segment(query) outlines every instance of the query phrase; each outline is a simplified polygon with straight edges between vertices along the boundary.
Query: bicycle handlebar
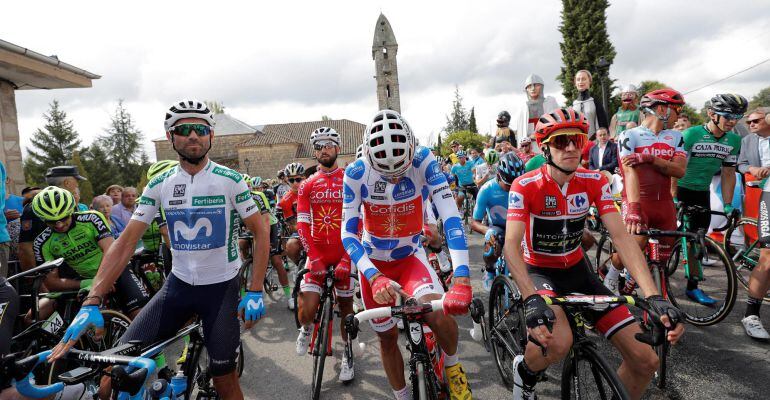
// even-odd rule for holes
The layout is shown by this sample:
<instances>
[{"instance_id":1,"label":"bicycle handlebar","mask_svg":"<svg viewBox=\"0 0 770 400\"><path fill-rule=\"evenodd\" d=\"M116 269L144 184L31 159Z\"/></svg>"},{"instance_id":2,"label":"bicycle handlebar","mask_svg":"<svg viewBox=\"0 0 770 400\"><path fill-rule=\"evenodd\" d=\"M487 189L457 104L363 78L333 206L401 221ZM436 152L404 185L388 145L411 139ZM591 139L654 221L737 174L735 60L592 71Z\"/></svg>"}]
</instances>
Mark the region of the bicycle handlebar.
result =
<instances>
[{"instance_id":1,"label":"bicycle handlebar","mask_svg":"<svg viewBox=\"0 0 770 400\"><path fill-rule=\"evenodd\" d=\"M370 309L362 311L356 314L349 314L345 320L346 331L351 340L357 337L360 324L374 319L391 317L396 316L415 316L443 310L443 299L433 300L429 303L415 304L408 302L404 305L398 306L387 306Z\"/></svg>"}]
</instances>

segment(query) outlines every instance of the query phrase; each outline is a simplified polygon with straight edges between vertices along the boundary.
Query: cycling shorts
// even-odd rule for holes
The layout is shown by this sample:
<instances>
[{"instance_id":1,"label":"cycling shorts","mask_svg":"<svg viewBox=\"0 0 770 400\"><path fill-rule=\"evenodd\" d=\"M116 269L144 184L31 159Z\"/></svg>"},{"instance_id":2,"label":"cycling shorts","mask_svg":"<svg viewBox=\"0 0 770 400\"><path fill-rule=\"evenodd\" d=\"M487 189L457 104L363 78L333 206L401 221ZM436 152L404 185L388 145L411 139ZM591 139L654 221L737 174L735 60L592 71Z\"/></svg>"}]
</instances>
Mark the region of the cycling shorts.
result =
<instances>
[{"instance_id":1,"label":"cycling shorts","mask_svg":"<svg viewBox=\"0 0 770 400\"><path fill-rule=\"evenodd\" d=\"M281 255L283 251L281 238L280 237L280 233L279 224L274 224L270 226L270 256Z\"/></svg>"},{"instance_id":2,"label":"cycling shorts","mask_svg":"<svg viewBox=\"0 0 770 400\"><path fill-rule=\"evenodd\" d=\"M329 246L321 253L321 263L326 267L330 266L345 265L350 266L351 262L349 256L341 245L336 248ZM318 274L309 272L304 275L303 281L300 286L300 292L306 292L321 293L325 278L325 272L320 270ZM350 298L355 294L354 278L350 277L347 281L335 281L335 290L336 296L343 298Z\"/></svg>"},{"instance_id":3,"label":"cycling shorts","mask_svg":"<svg viewBox=\"0 0 770 400\"><path fill-rule=\"evenodd\" d=\"M133 321L121 339L121 343L127 343L132 340L139 340L145 346L172 337L196 314L202 322L204 344L209 356L209 367L213 376L223 376L233 371L236 367L237 355L240 340L237 310L239 299L240 275L227 281L206 285L193 286L179 279L172 272L161 289L142 310Z\"/></svg>"},{"instance_id":4,"label":"cycling shorts","mask_svg":"<svg viewBox=\"0 0 770 400\"><path fill-rule=\"evenodd\" d=\"M566 269L548 268L542 268L528 265L528 273L533 282L538 294L554 297L560 295L578 294L593 295L602 295L615 296L597 277L583 259L580 262ZM592 310L583 314L608 340L615 333L636 321L625 305L613 305L601 311Z\"/></svg>"},{"instance_id":5,"label":"cycling shorts","mask_svg":"<svg viewBox=\"0 0 770 400\"><path fill-rule=\"evenodd\" d=\"M436 294L440 295L444 293L443 287L435 271L429 264L423 252L419 251L415 254L403 259L394 261L382 261L374 259L371 260L382 274L399 284L406 293L418 299L429 294ZM370 284L364 275L359 273L360 290L363 302L366 309L395 305L395 303L379 304L374 301ZM370 324L375 332L385 332L396 326L396 321L390 317L371 320Z\"/></svg>"},{"instance_id":6,"label":"cycling shorts","mask_svg":"<svg viewBox=\"0 0 770 400\"><path fill-rule=\"evenodd\" d=\"M662 230L677 230L676 210L672 199L654 200L649 200L645 199L641 204L642 212L646 217L647 221L647 227ZM676 237L658 237L660 245L660 260L664 261L668 260L673 246L676 240ZM625 222L628 207L627 202L623 201L621 208L621 216Z\"/></svg>"},{"instance_id":7,"label":"cycling shorts","mask_svg":"<svg viewBox=\"0 0 770 400\"><path fill-rule=\"evenodd\" d=\"M700 206L708 210L711 208L710 203L710 191L697 191L678 186L677 189L677 196L680 206ZM702 212L696 212L691 215L689 220L690 224L690 231L695 232L699 229L703 229L708 230L710 225L711 215L707 210Z\"/></svg>"},{"instance_id":8,"label":"cycling shorts","mask_svg":"<svg viewBox=\"0 0 770 400\"><path fill-rule=\"evenodd\" d=\"M475 200L478 191L478 187L475 185L466 185L462 186L458 186L456 189L457 194L460 195L465 196L466 193L470 194Z\"/></svg>"},{"instance_id":9,"label":"cycling shorts","mask_svg":"<svg viewBox=\"0 0 770 400\"><path fill-rule=\"evenodd\" d=\"M151 296L141 279L138 277L130 267L126 267L115 283L115 291L113 294L118 301L121 309L127 314L143 307L150 301Z\"/></svg>"}]
</instances>

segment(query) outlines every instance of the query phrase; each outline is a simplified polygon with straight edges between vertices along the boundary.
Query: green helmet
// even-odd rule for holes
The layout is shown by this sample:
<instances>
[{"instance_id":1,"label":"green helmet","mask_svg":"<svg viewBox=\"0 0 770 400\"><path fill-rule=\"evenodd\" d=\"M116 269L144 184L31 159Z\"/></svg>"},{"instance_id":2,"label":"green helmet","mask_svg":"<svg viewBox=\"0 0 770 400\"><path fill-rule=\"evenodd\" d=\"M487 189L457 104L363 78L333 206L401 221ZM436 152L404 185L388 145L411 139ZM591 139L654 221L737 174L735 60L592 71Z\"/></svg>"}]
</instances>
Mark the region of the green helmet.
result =
<instances>
[{"instance_id":1,"label":"green helmet","mask_svg":"<svg viewBox=\"0 0 770 400\"><path fill-rule=\"evenodd\" d=\"M252 179L252 177L246 173L241 173L241 175L248 186L250 186L250 183Z\"/></svg>"},{"instance_id":2,"label":"green helmet","mask_svg":"<svg viewBox=\"0 0 770 400\"><path fill-rule=\"evenodd\" d=\"M44 221L57 221L72 215L76 206L74 196L68 190L54 186L48 186L37 194L32 201L32 208L35 214Z\"/></svg>"},{"instance_id":3,"label":"green helmet","mask_svg":"<svg viewBox=\"0 0 770 400\"><path fill-rule=\"evenodd\" d=\"M161 160L151 165L148 170L146 174L148 181L176 166L180 163L176 160Z\"/></svg>"},{"instance_id":4,"label":"green helmet","mask_svg":"<svg viewBox=\"0 0 770 400\"><path fill-rule=\"evenodd\" d=\"M263 182L262 178L258 176L254 176L249 183L250 190L254 190L262 186Z\"/></svg>"},{"instance_id":5,"label":"green helmet","mask_svg":"<svg viewBox=\"0 0 770 400\"><path fill-rule=\"evenodd\" d=\"M499 160L499 154L494 150L490 150L484 158L485 162L489 164L494 164L498 162Z\"/></svg>"}]
</instances>

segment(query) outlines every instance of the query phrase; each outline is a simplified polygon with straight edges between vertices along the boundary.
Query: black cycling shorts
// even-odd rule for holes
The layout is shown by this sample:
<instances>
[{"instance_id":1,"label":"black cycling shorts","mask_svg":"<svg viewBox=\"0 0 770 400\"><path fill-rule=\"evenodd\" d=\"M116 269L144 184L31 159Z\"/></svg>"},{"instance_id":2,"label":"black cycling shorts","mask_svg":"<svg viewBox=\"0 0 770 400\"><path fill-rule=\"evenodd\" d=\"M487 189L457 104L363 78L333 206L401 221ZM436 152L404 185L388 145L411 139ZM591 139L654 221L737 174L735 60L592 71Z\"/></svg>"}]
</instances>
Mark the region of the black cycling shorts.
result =
<instances>
[{"instance_id":1,"label":"black cycling shorts","mask_svg":"<svg viewBox=\"0 0 770 400\"><path fill-rule=\"evenodd\" d=\"M184 282L172 273L159 291L135 318L122 338L121 343L139 339L144 346L174 336L195 314L200 318L203 328L204 343L209 356L209 367L213 376L222 376L231 372L236 368L237 354L240 341L237 308L239 299L240 275L230 280L215 284L194 286Z\"/></svg>"},{"instance_id":2,"label":"black cycling shorts","mask_svg":"<svg viewBox=\"0 0 770 400\"><path fill-rule=\"evenodd\" d=\"M553 297L561 295L577 294L596 295L614 295L599 279L583 259L578 263L566 269L556 268L544 268L528 265L528 272L539 294ZM612 335L635 321L633 316L625 305L615 305L601 311L591 311L584 314L605 337L609 339Z\"/></svg>"},{"instance_id":3,"label":"black cycling shorts","mask_svg":"<svg viewBox=\"0 0 770 400\"><path fill-rule=\"evenodd\" d=\"M2 277L0 277L0 356L6 355L10 352L11 342L15 320L19 313L19 297L13 287ZM0 391L11 386L11 377L0 372Z\"/></svg>"},{"instance_id":4,"label":"black cycling shorts","mask_svg":"<svg viewBox=\"0 0 770 400\"><path fill-rule=\"evenodd\" d=\"M143 282L134 272L130 267L126 267L115 283L115 291L113 294L119 303L120 308L126 313L130 313L145 306L150 300L151 296Z\"/></svg>"},{"instance_id":5,"label":"black cycling shorts","mask_svg":"<svg viewBox=\"0 0 770 400\"><path fill-rule=\"evenodd\" d=\"M272 224L270 227L270 256L281 255L283 251L281 238L280 233L279 224Z\"/></svg>"},{"instance_id":6,"label":"black cycling shorts","mask_svg":"<svg viewBox=\"0 0 770 400\"><path fill-rule=\"evenodd\" d=\"M703 207L707 210L711 209L710 202L710 191L696 191L681 187L677 187L677 198L681 206L694 206L692 205ZM711 218L711 214L707 211L693 213L690 217L689 224L691 232L696 232L699 228L708 231Z\"/></svg>"}]
</instances>

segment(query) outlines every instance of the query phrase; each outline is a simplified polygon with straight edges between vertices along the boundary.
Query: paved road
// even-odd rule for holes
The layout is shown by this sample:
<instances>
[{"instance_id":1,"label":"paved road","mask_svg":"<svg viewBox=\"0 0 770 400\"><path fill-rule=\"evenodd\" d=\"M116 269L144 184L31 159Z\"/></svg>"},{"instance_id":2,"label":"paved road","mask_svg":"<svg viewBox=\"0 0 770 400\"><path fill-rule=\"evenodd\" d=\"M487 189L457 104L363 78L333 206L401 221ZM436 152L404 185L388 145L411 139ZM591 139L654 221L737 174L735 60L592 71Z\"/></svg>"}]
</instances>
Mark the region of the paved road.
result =
<instances>
[{"instance_id":1,"label":"paved road","mask_svg":"<svg viewBox=\"0 0 770 400\"><path fill-rule=\"evenodd\" d=\"M770 398L770 344L758 343L746 337L740 324L746 297L742 290L737 305L729 318L715 327L701 328L689 327L683 342L674 348L669 360L671 375L668 392L650 389L645 397L651 399L765 399ZM295 355L294 346L296 331L292 314L286 308L285 301L268 304L268 316L255 329L253 336L245 336L246 369L241 380L246 397L250 399L291 399L308 398L312 368L312 358L308 356L299 357ZM366 326L359 337L367 346L363 355L356 360L356 380L346 387L337 381L339 361L327 359L322 397L328 399L391 399L392 395L379 359L379 349L374 333ZM510 399L510 392L503 386L490 354L467 333L472 324L468 316L459 318L461 358L476 399ZM558 368L554 367L549 370L550 380L539 384L537 389L540 399L559 399ZM481 236L473 235L468 239L471 246L471 260L481 260ZM472 266L474 277L474 291L481 294L479 265ZM615 366L619 363L616 352L605 343L601 345L612 355ZM763 308L763 320L770 321L769 306ZM341 347L338 338L335 342L335 357L339 357Z\"/></svg>"}]
</instances>

